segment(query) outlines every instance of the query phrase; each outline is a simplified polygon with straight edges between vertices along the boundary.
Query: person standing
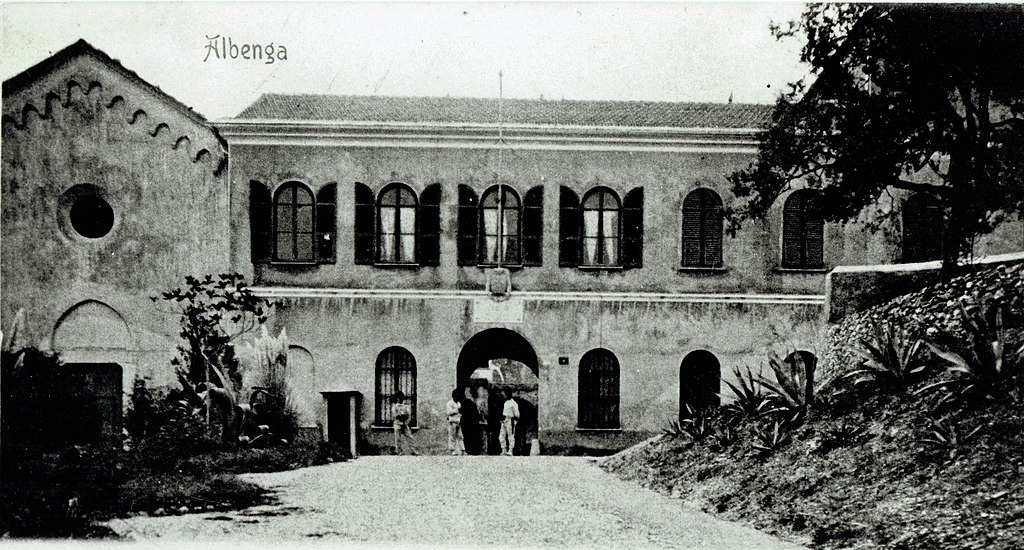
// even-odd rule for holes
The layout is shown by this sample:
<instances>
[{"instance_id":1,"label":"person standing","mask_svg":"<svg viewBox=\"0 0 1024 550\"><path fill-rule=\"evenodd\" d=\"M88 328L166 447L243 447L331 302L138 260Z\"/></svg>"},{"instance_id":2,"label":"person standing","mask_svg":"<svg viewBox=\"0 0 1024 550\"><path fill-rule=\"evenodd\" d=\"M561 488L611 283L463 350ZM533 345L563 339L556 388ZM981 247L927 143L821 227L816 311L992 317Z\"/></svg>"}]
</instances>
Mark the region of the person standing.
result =
<instances>
[{"instance_id":1,"label":"person standing","mask_svg":"<svg viewBox=\"0 0 1024 550\"><path fill-rule=\"evenodd\" d=\"M454 389L451 395L451 399L446 403L446 408L448 427L448 447L452 455L462 455L466 452L464 443L464 439L461 427L462 413L461 414L462 405L460 401L461 396L459 389Z\"/></svg>"},{"instance_id":2,"label":"person standing","mask_svg":"<svg viewBox=\"0 0 1024 550\"><path fill-rule=\"evenodd\" d=\"M402 454L402 440L405 439L412 455L418 454L415 447L410 425L411 419L411 407L407 402L403 392L399 391L394 394L394 402L392 405L392 411L394 434L394 451L396 455Z\"/></svg>"},{"instance_id":3,"label":"person standing","mask_svg":"<svg viewBox=\"0 0 1024 550\"><path fill-rule=\"evenodd\" d=\"M518 403L513 399L511 390L506 390L505 394L506 398L502 411L502 422L499 439L503 455L511 456L515 443L515 429L520 417L520 413Z\"/></svg>"}]
</instances>

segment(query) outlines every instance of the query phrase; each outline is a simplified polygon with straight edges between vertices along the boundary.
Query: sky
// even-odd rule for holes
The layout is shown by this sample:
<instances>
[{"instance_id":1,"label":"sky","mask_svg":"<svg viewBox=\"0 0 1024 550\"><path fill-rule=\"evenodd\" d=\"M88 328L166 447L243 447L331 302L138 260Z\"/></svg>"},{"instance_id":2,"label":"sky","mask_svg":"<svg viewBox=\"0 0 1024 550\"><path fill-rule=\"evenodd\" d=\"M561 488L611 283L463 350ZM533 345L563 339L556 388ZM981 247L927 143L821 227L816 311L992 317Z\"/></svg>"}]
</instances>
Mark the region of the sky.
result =
<instances>
[{"instance_id":1,"label":"sky","mask_svg":"<svg viewBox=\"0 0 1024 550\"><path fill-rule=\"evenodd\" d=\"M799 63L799 40L775 40L768 24L797 19L803 6L795 3L704 3L682 2L640 3L347 3L250 3L78 2L64 3L0 4L0 78L7 79L82 38L211 120L234 116L264 92L416 96L498 97L500 70L504 97L522 98L721 102L771 103L787 83L801 78L808 70ZM272 45L277 56L284 45L287 59L274 61L219 58L208 47L212 36L229 37L234 44Z\"/></svg>"}]
</instances>

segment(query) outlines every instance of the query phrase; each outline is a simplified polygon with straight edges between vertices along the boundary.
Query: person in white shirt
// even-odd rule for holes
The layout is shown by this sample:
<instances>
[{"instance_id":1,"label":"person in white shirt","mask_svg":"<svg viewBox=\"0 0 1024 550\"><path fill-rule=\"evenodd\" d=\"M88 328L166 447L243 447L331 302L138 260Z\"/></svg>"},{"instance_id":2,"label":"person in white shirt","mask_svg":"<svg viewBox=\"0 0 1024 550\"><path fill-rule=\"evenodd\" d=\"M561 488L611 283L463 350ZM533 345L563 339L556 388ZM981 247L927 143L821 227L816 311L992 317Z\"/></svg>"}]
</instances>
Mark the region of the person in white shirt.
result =
<instances>
[{"instance_id":1,"label":"person in white shirt","mask_svg":"<svg viewBox=\"0 0 1024 550\"><path fill-rule=\"evenodd\" d=\"M461 423L462 417L461 410L462 406L460 402L461 395L459 389L454 389L451 395L451 399L446 403L446 408L448 428L448 447L452 455L460 455L465 454L464 440L461 428Z\"/></svg>"},{"instance_id":2,"label":"person in white shirt","mask_svg":"<svg viewBox=\"0 0 1024 550\"><path fill-rule=\"evenodd\" d=\"M512 397L512 392L507 390L505 391L506 400L503 406L503 414L501 427L499 437L503 455L511 456L515 443L515 429L520 416L519 406Z\"/></svg>"}]
</instances>

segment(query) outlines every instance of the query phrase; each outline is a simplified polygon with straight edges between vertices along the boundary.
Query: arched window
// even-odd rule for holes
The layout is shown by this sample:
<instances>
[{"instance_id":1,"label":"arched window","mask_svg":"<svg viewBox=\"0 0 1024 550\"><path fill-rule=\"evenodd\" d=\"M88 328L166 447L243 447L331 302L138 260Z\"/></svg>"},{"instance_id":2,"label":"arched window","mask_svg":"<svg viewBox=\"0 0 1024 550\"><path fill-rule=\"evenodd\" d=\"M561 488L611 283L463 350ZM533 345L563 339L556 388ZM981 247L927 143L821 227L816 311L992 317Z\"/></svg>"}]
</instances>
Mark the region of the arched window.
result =
<instances>
[{"instance_id":1,"label":"arched window","mask_svg":"<svg viewBox=\"0 0 1024 550\"><path fill-rule=\"evenodd\" d=\"M687 195L683 203L682 266L687 267L722 267L722 202L718 194L708 188L698 188Z\"/></svg>"},{"instance_id":2,"label":"arched window","mask_svg":"<svg viewBox=\"0 0 1024 550\"><path fill-rule=\"evenodd\" d=\"M499 192L499 186L494 186L484 192L480 202L481 251L480 263L486 265L501 263L510 264L519 264L521 260L520 248L521 236L521 204L518 196L510 186L502 185Z\"/></svg>"},{"instance_id":3,"label":"arched window","mask_svg":"<svg viewBox=\"0 0 1024 550\"><path fill-rule=\"evenodd\" d=\"M902 210L903 237L902 242L902 261L907 263L928 261L941 259L942 253L942 238L944 219L943 209L936 198L931 195L923 193L915 193L904 202Z\"/></svg>"},{"instance_id":4,"label":"arched window","mask_svg":"<svg viewBox=\"0 0 1024 550\"><path fill-rule=\"evenodd\" d=\"M621 204L617 195L611 189L600 187L592 190L584 197L582 205L582 266L614 266L619 265L620 240L620 220Z\"/></svg>"},{"instance_id":5,"label":"arched window","mask_svg":"<svg viewBox=\"0 0 1024 550\"><path fill-rule=\"evenodd\" d=\"M295 181L283 184L275 193L274 204L274 233L275 237L274 260L285 262L311 262L316 260L316 247L314 239L314 203L313 194L307 186Z\"/></svg>"},{"instance_id":6,"label":"arched window","mask_svg":"<svg viewBox=\"0 0 1024 550\"><path fill-rule=\"evenodd\" d=\"M687 404L695 411L705 410L719 405L719 397L721 372L720 363L714 354L705 350L695 350L685 356L680 366L679 390L680 394L680 416L685 417L688 413Z\"/></svg>"},{"instance_id":7,"label":"arched window","mask_svg":"<svg viewBox=\"0 0 1024 550\"><path fill-rule=\"evenodd\" d=\"M383 263L416 263L416 229L417 199L413 191L404 184L396 183L384 188L378 198L378 232L377 261Z\"/></svg>"},{"instance_id":8,"label":"arched window","mask_svg":"<svg viewBox=\"0 0 1024 550\"><path fill-rule=\"evenodd\" d=\"M376 363L375 405L375 425L390 426L393 422L391 406L395 403L397 393L401 392L404 396L407 403L411 405L412 416L410 420L410 425L415 425L417 416L416 391L416 366L414 356L407 350L400 347L390 347L381 352L378 356Z\"/></svg>"},{"instance_id":9,"label":"arched window","mask_svg":"<svg viewBox=\"0 0 1024 550\"><path fill-rule=\"evenodd\" d=\"M606 349L599 348L587 352L580 361L578 393L578 428L606 429L619 428L619 364L614 354Z\"/></svg>"},{"instance_id":10,"label":"arched window","mask_svg":"<svg viewBox=\"0 0 1024 550\"><path fill-rule=\"evenodd\" d=\"M782 268L811 269L823 267L823 242L824 224L820 209L820 194L817 190L796 190L786 199L783 210L783 233Z\"/></svg>"}]
</instances>

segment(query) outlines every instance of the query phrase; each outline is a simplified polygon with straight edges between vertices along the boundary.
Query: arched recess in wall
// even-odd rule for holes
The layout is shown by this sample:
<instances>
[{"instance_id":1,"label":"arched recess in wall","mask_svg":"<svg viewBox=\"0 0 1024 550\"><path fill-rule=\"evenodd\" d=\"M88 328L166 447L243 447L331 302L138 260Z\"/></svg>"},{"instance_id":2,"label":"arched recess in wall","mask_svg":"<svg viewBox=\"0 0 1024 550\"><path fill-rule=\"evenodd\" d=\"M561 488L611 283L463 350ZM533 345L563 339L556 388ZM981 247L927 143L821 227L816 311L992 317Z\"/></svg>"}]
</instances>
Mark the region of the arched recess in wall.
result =
<instances>
[{"instance_id":1,"label":"arched recess in wall","mask_svg":"<svg viewBox=\"0 0 1024 550\"><path fill-rule=\"evenodd\" d=\"M315 385L315 364L313 356L306 348L292 344L288 349L286 373L286 384L288 391L288 398L297 415L297 419L299 427L316 427L316 411L317 397Z\"/></svg>"},{"instance_id":2,"label":"arched recess in wall","mask_svg":"<svg viewBox=\"0 0 1024 550\"><path fill-rule=\"evenodd\" d=\"M714 354L706 350L695 350L685 356L680 366L679 390L680 394L680 416L686 416L688 412L687 405L691 406L695 411L717 406L719 402L719 397L721 374L720 362Z\"/></svg>"},{"instance_id":3,"label":"arched recess in wall","mask_svg":"<svg viewBox=\"0 0 1024 550\"><path fill-rule=\"evenodd\" d=\"M131 332L124 318L115 310L107 304L94 300L86 300L74 306L64 313L57 322L52 333L51 344L52 349L61 354L63 362L101 362L122 363L131 362L130 352L134 349Z\"/></svg>"}]
</instances>

